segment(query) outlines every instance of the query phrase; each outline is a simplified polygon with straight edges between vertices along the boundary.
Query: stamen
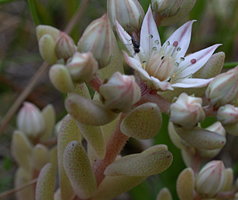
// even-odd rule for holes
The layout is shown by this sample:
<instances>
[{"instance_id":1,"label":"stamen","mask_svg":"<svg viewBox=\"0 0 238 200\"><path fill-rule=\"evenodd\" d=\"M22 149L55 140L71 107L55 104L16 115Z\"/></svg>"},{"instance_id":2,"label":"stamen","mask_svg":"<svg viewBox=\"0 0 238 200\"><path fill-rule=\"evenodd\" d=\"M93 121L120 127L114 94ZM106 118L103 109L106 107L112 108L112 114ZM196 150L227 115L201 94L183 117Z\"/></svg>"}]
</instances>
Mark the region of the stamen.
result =
<instances>
[{"instance_id":1,"label":"stamen","mask_svg":"<svg viewBox=\"0 0 238 200\"><path fill-rule=\"evenodd\" d=\"M155 51L157 50L157 47L153 47L152 50Z\"/></svg>"},{"instance_id":2,"label":"stamen","mask_svg":"<svg viewBox=\"0 0 238 200\"><path fill-rule=\"evenodd\" d=\"M173 44L174 47L177 47L178 45L178 41L174 41Z\"/></svg>"},{"instance_id":3,"label":"stamen","mask_svg":"<svg viewBox=\"0 0 238 200\"><path fill-rule=\"evenodd\" d=\"M177 51L181 51L181 48L179 47L178 46Z\"/></svg>"},{"instance_id":4,"label":"stamen","mask_svg":"<svg viewBox=\"0 0 238 200\"><path fill-rule=\"evenodd\" d=\"M155 44L159 45L158 44L160 43L159 40L155 40Z\"/></svg>"},{"instance_id":5,"label":"stamen","mask_svg":"<svg viewBox=\"0 0 238 200\"><path fill-rule=\"evenodd\" d=\"M198 61L195 59L193 59L190 61L192 65L193 64L194 64Z\"/></svg>"}]
</instances>

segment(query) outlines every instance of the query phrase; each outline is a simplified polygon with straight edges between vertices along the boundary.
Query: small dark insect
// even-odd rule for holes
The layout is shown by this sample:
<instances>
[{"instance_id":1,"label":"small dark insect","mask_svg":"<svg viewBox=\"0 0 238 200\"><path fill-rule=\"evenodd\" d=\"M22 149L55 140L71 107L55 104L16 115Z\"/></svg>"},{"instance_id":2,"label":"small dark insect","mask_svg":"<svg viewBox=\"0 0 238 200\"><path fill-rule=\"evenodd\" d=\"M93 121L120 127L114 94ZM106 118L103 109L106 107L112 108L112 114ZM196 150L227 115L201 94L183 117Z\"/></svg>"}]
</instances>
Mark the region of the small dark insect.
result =
<instances>
[{"instance_id":1,"label":"small dark insect","mask_svg":"<svg viewBox=\"0 0 238 200\"><path fill-rule=\"evenodd\" d=\"M138 41L136 40L135 39L132 35L132 41L131 39L135 53L139 53L140 51L140 45Z\"/></svg>"}]
</instances>

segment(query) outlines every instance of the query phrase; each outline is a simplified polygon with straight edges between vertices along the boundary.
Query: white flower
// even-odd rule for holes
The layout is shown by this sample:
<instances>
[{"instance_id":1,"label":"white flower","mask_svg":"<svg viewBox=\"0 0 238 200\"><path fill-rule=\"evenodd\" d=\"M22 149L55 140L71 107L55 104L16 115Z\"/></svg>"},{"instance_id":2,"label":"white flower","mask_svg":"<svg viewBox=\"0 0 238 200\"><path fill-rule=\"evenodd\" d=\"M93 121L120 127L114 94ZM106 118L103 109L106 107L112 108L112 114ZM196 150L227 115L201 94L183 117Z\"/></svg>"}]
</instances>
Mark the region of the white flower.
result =
<instances>
[{"instance_id":1,"label":"white flower","mask_svg":"<svg viewBox=\"0 0 238 200\"><path fill-rule=\"evenodd\" d=\"M117 33L131 55L124 54L127 64L135 70L142 80L154 89L159 90L172 90L177 87L185 88L205 87L212 79L206 79L192 78L192 75L204 66L212 55L216 49L216 48L221 45L217 44L189 55L185 56L191 39L191 33L193 21L188 22L183 25L172 34L162 46L161 44L160 37L152 13L151 8L149 8L143 21L140 36L140 52L136 54L133 46L131 37L122 27L118 22L117 25Z\"/></svg>"}]
</instances>

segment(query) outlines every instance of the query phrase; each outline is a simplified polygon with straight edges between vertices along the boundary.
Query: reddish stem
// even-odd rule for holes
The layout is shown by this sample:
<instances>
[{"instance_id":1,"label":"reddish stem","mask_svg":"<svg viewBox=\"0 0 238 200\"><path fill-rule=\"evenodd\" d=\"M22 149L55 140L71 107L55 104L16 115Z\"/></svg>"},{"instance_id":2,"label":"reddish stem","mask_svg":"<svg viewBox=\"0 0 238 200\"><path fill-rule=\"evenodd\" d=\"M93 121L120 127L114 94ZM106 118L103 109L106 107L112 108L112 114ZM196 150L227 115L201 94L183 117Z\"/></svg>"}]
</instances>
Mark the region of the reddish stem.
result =
<instances>
[{"instance_id":1,"label":"reddish stem","mask_svg":"<svg viewBox=\"0 0 238 200\"><path fill-rule=\"evenodd\" d=\"M96 74L93 79L89 82L91 87L96 91L99 92L99 90L100 86L104 83L103 82Z\"/></svg>"},{"instance_id":2,"label":"reddish stem","mask_svg":"<svg viewBox=\"0 0 238 200\"><path fill-rule=\"evenodd\" d=\"M101 183L104 178L105 177L104 172L107 166L113 162L121 151L126 143L129 137L123 134L120 130L120 123L123 117L121 117L121 119L118 123L118 124L114 133L110 139L107 145L106 150L106 154L103 160L99 160L95 162L94 169L98 185Z\"/></svg>"}]
</instances>

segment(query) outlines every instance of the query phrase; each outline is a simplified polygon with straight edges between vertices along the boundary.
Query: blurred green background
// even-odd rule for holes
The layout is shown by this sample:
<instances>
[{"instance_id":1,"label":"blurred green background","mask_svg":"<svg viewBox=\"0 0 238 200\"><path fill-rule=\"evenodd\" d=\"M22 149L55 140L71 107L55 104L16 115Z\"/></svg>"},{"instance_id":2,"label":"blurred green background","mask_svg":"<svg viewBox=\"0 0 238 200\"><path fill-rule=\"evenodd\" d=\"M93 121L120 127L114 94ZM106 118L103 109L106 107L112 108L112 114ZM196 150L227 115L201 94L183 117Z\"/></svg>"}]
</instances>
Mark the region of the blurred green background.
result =
<instances>
[{"instance_id":1,"label":"blurred green background","mask_svg":"<svg viewBox=\"0 0 238 200\"><path fill-rule=\"evenodd\" d=\"M74 14L80 4L80 0L0 0L0 96L0 119L2 119L14 100L27 85L30 79L42 63L42 60L39 54L35 32L35 26L39 24L45 24L52 25L62 30ZM188 19L196 19L197 21L194 25L192 39L189 52L196 51L216 43L223 44L218 50L226 52L226 68L234 67L238 61L238 0L198 0ZM128 194L123 195L117 199L132 200L155 200L158 191L163 187L168 187L171 191L175 199L177 199L175 187L177 175L185 167L181 158L180 152L170 141L167 132L168 117L164 115L164 122L161 131L153 141L147 141L144 143L167 144L174 157L174 161L171 167L165 172L158 176L151 177L144 183L134 189ZM15 126L14 120L5 131L5 134L0 137L0 193L13 187L13 173L15 169L15 164L9 153L11 134ZM57 111L58 120L65 114L62 95L55 90L49 81L48 77L46 74L40 81L27 99L41 108L50 102L54 105ZM106 12L106 0L90 0L84 14L72 31L71 35L76 43L86 26L94 19ZM236 145L237 139L230 137L224 151L218 156L225 161L226 165L234 168L237 176L236 160L238 158ZM171 32L185 21L171 27L159 27L160 34L163 42ZM135 141L131 141L127 146L127 151L136 152L140 150ZM146 11L150 1L146 0L139 0ZM214 119L209 119L203 123L206 126L211 123ZM9 199L15 199L12 195Z\"/></svg>"}]
</instances>

